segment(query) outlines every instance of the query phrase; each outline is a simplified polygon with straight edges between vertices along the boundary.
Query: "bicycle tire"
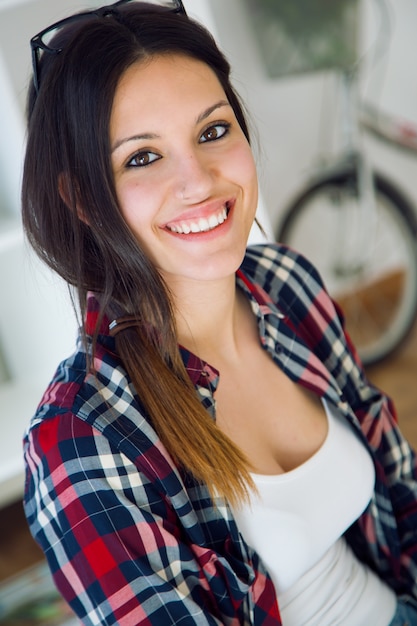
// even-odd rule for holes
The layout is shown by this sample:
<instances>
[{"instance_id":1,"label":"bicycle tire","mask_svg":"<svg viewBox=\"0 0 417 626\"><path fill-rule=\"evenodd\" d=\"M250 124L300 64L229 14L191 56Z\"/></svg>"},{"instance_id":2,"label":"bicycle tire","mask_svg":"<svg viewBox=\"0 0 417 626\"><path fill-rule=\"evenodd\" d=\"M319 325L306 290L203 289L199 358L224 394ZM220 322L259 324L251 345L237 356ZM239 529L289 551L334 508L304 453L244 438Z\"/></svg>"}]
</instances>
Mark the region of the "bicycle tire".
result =
<instances>
[{"instance_id":1,"label":"bicycle tire","mask_svg":"<svg viewBox=\"0 0 417 626\"><path fill-rule=\"evenodd\" d=\"M346 328L357 350L364 365L369 366L384 360L402 346L413 327L417 311L417 224L413 207L399 190L381 174L373 173L375 192L375 210L370 224L364 224L358 201L358 188L356 171L352 168L347 168L312 183L299 195L286 211L276 234L277 240L290 246L303 254L316 265L330 294L340 305L345 316Z\"/></svg>"}]
</instances>

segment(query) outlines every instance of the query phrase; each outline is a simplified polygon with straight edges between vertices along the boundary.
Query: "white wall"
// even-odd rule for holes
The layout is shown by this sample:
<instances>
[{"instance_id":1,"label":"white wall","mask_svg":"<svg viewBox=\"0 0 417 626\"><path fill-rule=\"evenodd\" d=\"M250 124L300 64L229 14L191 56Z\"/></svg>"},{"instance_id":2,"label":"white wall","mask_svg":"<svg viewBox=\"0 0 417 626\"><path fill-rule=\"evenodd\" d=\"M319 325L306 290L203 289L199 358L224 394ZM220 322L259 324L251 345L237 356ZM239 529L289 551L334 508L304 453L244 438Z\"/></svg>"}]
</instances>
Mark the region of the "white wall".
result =
<instances>
[{"instance_id":1,"label":"white wall","mask_svg":"<svg viewBox=\"0 0 417 626\"><path fill-rule=\"evenodd\" d=\"M380 107L381 111L394 116L397 121L403 120L409 122L417 128L417 85L415 63L417 56L417 39L414 32L417 21L417 2L413 0L388 0L388 19L391 26L387 29L376 6L376 0L366 0L366 17L364 21L365 33L365 42L375 42L379 29L386 33L382 38L382 51L375 64L370 54L366 63L362 84L363 99ZM398 184L417 207L417 153L396 150L380 141L369 138L368 145L373 161L377 168ZM384 54L384 42L387 43Z\"/></svg>"}]
</instances>

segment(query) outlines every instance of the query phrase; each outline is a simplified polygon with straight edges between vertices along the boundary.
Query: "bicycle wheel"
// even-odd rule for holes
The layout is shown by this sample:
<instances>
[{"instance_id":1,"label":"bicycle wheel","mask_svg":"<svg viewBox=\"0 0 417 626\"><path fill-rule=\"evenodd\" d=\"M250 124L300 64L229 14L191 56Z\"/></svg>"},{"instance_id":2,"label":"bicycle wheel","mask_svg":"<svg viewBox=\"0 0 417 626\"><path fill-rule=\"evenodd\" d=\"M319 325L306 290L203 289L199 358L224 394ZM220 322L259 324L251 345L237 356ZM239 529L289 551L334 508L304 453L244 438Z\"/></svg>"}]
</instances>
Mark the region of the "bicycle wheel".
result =
<instances>
[{"instance_id":1,"label":"bicycle wheel","mask_svg":"<svg viewBox=\"0 0 417 626\"><path fill-rule=\"evenodd\" d=\"M365 365L375 364L393 353L404 341L413 325L417 309L417 263L416 220L411 206L397 189L382 176L374 173L375 198L370 211L358 202L357 178L355 170L349 169L316 182L306 189L288 209L277 233L277 240L289 245L302 253L314 263L319 270L331 295L342 307L346 320L346 327Z\"/></svg>"}]
</instances>

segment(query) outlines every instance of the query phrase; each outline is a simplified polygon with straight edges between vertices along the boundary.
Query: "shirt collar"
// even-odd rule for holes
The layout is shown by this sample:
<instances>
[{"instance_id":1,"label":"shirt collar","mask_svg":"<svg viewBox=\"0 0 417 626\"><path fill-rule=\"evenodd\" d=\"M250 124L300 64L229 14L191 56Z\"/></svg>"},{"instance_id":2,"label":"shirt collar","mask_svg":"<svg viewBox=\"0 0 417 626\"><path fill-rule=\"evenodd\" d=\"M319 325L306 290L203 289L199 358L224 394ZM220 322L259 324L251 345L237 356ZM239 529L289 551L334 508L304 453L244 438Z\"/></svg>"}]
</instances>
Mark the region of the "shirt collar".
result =
<instances>
[{"instance_id":1,"label":"shirt collar","mask_svg":"<svg viewBox=\"0 0 417 626\"><path fill-rule=\"evenodd\" d=\"M95 293L89 292L87 296L87 300L86 315L84 325L87 335L93 336L96 331L99 320L100 309L99 298ZM100 323L99 334L104 336L109 335L109 327L110 321L107 316L104 315Z\"/></svg>"},{"instance_id":2,"label":"shirt collar","mask_svg":"<svg viewBox=\"0 0 417 626\"><path fill-rule=\"evenodd\" d=\"M246 293L251 303L252 308L255 314L259 317L259 315L273 314L281 319L285 319L285 314L281 312L268 293L258 284L251 281L248 276L243 273L242 269L239 269L236 274L238 286Z\"/></svg>"}]
</instances>

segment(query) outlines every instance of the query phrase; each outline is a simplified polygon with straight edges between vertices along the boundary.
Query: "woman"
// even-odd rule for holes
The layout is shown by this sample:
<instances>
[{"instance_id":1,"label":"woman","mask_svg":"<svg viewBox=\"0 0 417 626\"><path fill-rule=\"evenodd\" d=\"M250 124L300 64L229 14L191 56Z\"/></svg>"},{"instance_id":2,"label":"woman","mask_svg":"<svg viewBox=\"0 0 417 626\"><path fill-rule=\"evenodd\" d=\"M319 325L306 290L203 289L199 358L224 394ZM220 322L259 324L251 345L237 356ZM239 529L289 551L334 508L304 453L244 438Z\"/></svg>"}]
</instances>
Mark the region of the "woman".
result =
<instances>
[{"instance_id":1,"label":"woman","mask_svg":"<svg viewBox=\"0 0 417 626\"><path fill-rule=\"evenodd\" d=\"M313 267L295 252L274 244L245 249L257 206L257 178L242 107L229 81L229 66L208 33L187 17L180 1L166 8L126 1L63 21L33 38L34 82L29 98L29 127L23 186L23 217L27 236L39 255L77 290L82 322L77 352L60 365L37 410L25 439L26 482L25 509L32 533L46 554L57 587L84 624L256 624L345 624L382 626L417 622L417 539L416 471L413 453L398 430L390 401L370 385L343 330L342 321Z\"/></svg>"}]
</instances>

